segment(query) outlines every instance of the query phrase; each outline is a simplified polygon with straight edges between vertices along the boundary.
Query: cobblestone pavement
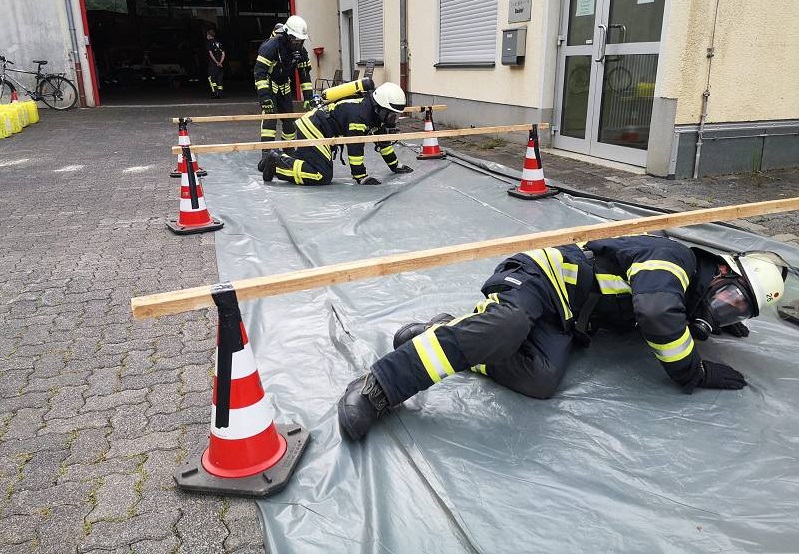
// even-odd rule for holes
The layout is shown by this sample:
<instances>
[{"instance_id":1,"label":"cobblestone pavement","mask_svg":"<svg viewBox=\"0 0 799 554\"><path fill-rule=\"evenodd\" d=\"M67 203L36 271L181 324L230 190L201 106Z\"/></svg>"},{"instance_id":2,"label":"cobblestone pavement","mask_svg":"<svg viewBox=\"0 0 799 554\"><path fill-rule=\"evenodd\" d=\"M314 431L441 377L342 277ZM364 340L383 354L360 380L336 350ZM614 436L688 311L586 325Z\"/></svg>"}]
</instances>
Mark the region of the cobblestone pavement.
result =
<instances>
[{"instance_id":1,"label":"cobblestone pavement","mask_svg":"<svg viewBox=\"0 0 799 554\"><path fill-rule=\"evenodd\" d=\"M163 225L178 210L177 182L167 176L176 163L168 148L176 142L176 127L167 121L172 116L254 112L255 102L241 105L217 104L187 108L105 108L57 113L42 111L42 121L0 144L0 194L3 210L0 258L0 391L0 553L163 553L264 553L258 510L253 500L188 495L175 489L171 474L182 460L206 447L215 321L212 309L152 320L131 320L130 297L213 283L217 278L213 233L175 238ZM798 195L798 171L673 182L604 168L547 154L543 158L547 177L592 193L680 210ZM442 144L520 169L525 147L488 138L471 141L441 140ZM240 124L192 125L190 132L193 143L257 141L257 124ZM747 224L760 232L796 242L799 231L795 214L758 218ZM405 122L410 126L420 130L421 122Z\"/></svg>"}]
</instances>

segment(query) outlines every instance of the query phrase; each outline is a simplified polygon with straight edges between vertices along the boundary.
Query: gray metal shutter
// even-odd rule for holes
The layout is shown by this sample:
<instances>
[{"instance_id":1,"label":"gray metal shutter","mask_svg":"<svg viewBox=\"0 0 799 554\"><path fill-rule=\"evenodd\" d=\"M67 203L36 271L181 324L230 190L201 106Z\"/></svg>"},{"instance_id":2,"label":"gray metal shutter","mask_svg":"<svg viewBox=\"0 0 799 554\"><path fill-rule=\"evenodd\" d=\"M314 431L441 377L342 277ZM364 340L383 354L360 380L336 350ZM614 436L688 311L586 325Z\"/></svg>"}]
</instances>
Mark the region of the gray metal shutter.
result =
<instances>
[{"instance_id":1,"label":"gray metal shutter","mask_svg":"<svg viewBox=\"0 0 799 554\"><path fill-rule=\"evenodd\" d=\"M496 57L497 25L497 2L484 0L440 0L439 59L438 65L451 64L494 64Z\"/></svg>"},{"instance_id":2,"label":"gray metal shutter","mask_svg":"<svg viewBox=\"0 0 799 554\"><path fill-rule=\"evenodd\" d=\"M378 63L382 64L384 56L383 41L383 0L358 0L358 23L359 45L359 62L365 62L369 60L373 60Z\"/></svg>"}]
</instances>

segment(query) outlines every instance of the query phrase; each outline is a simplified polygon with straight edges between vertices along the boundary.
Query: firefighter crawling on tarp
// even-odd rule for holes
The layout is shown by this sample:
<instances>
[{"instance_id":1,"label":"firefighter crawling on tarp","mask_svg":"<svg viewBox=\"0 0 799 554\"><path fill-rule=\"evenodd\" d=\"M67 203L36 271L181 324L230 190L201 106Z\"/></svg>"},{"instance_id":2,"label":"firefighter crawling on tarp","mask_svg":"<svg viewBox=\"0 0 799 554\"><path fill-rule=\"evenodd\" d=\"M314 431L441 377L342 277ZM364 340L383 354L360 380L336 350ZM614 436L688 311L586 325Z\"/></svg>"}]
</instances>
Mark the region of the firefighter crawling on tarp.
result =
<instances>
[{"instance_id":1,"label":"firefighter crawling on tarp","mask_svg":"<svg viewBox=\"0 0 799 554\"><path fill-rule=\"evenodd\" d=\"M295 121L299 139L319 139L339 136L358 137L370 134L383 134L396 127L398 113L403 113L406 103L405 94L399 86L393 83L385 83L373 90L371 79L363 79L334 88L359 96L334 101L318 107ZM340 147L327 144L297 148L293 156L273 150L266 155L263 171L263 180L268 183L275 177L299 185L322 185L331 183L333 175L333 162ZM353 179L360 185L378 185L381 181L368 174L364 162L364 143L347 144L348 161ZM413 169L400 163L390 142L377 142L375 147L393 173L411 173Z\"/></svg>"},{"instance_id":2,"label":"firefighter crawling on tarp","mask_svg":"<svg viewBox=\"0 0 799 554\"><path fill-rule=\"evenodd\" d=\"M340 424L349 437L359 441L382 413L450 375L470 369L526 396L543 399L554 395L565 373L572 344L588 346L596 329L629 330L637 326L669 377L689 395L697 388L740 389L747 385L743 375L728 365L701 358L694 341L703 341L724 331L742 338L750 333L742 321L759 315L767 306L776 305L783 297L786 276L798 277L799 273L773 252L753 252L721 256L700 248L690 248L668 237L649 234L612 238L554 248L538 249L514 255L501 263L480 290L486 297L470 314L456 318L442 313L426 323L411 323L400 328L394 336L394 350L372 365L370 372L351 382L337 405Z\"/></svg>"}]
</instances>

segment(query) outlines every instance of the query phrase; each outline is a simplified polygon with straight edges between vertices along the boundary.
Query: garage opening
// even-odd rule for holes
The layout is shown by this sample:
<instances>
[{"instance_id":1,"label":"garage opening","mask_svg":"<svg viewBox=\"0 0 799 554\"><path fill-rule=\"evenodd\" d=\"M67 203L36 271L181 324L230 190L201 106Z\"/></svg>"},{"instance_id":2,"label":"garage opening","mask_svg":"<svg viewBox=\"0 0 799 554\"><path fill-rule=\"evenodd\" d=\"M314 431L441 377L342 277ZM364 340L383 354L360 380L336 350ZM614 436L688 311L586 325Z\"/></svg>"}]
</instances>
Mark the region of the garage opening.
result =
<instances>
[{"instance_id":1,"label":"garage opening","mask_svg":"<svg viewBox=\"0 0 799 554\"><path fill-rule=\"evenodd\" d=\"M104 105L125 104L161 104L209 101L210 91L207 76L208 56L206 38L207 29L214 29L226 52L224 84L226 100L256 101L252 70L259 45L270 35L275 24L284 21L291 13L291 0L86 0L90 40L93 46L101 100Z\"/></svg>"}]
</instances>

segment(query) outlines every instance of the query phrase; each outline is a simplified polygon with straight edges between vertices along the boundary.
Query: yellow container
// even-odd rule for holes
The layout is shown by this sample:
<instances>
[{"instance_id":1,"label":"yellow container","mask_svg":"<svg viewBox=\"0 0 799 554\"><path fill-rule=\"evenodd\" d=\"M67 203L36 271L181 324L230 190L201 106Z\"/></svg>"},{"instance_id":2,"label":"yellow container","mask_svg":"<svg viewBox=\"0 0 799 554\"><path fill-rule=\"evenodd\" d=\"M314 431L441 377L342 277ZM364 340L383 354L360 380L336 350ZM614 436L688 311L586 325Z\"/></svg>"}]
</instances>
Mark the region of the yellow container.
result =
<instances>
[{"instance_id":1,"label":"yellow container","mask_svg":"<svg viewBox=\"0 0 799 554\"><path fill-rule=\"evenodd\" d=\"M10 128L10 124L7 128L7 126L5 118L4 113L0 112L0 140L7 137L11 135Z\"/></svg>"},{"instance_id":2,"label":"yellow container","mask_svg":"<svg viewBox=\"0 0 799 554\"><path fill-rule=\"evenodd\" d=\"M29 121L30 124L38 123L40 119L38 111L38 106L34 100L29 100L22 103L26 109Z\"/></svg>"},{"instance_id":3,"label":"yellow container","mask_svg":"<svg viewBox=\"0 0 799 554\"><path fill-rule=\"evenodd\" d=\"M11 133L17 133L22 131L22 127L18 113L17 109L11 105L7 105L2 108L2 112L6 120L7 129L10 129Z\"/></svg>"},{"instance_id":4,"label":"yellow container","mask_svg":"<svg viewBox=\"0 0 799 554\"><path fill-rule=\"evenodd\" d=\"M29 126L29 121L28 114L23 102L17 102L11 104L16 108L20 122L23 128Z\"/></svg>"}]
</instances>

